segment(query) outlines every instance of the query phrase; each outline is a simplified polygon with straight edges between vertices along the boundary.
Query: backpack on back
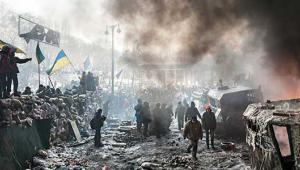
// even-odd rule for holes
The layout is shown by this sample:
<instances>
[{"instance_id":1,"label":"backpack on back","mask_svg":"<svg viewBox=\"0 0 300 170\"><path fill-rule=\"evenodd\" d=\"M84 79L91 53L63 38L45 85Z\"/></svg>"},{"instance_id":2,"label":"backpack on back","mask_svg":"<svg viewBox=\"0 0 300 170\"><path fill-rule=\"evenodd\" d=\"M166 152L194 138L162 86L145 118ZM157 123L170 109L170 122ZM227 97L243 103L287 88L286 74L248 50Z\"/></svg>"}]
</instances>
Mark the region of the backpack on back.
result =
<instances>
[{"instance_id":1,"label":"backpack on back","mask_svg":"<svg viewBox=\"0 0 300 170\"><path fill-rule=\"evenodd\" d=\"M94 118L90 121L90 125L91 129L95 129L96 128L95 125L96 127L95 122L95 118Z\"/></svg>"}]
</instances>

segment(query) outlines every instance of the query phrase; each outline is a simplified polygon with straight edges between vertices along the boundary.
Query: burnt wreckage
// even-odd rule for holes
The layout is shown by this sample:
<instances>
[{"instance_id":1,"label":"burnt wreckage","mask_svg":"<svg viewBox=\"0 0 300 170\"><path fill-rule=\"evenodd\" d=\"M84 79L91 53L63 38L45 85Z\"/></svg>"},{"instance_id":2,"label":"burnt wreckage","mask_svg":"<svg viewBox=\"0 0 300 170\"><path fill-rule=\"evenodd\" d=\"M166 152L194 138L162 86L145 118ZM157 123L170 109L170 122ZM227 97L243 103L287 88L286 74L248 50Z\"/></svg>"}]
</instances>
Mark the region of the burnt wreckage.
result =
<instances>
[{"instance_id":1,"label":"burnt wreckage","mask_svg":"<svg viewBox=\"0 0 300 170\"><path fill-rule=\"evenodd\" d=\"M207 93L208 102L211 106L216 115L218 126L217 133L225 136L236 137L240 137L245 135L245 126L242 119L244 112L249 104L255 103L263 101L263 97L262 93L260 89L254 89L249 87L237 86L235 87L221 86L217 88L209 90L208 95Z\"/></svg>"},{"instance_id":2,"label":"burnt wreckage","mask_svg":"<svg viewBox=\"0 0 300 170\"><path fill-rule=\"evenodd\" d=\"M247 132L246 141L250 147L251 164L253 169L300 169L300 137L299 139L300 131L300 99L296 99L292 100L288 100L272 102L268 102L264 104L250 104L242 116L244 116Z\"/></svg>"}]
</instances>

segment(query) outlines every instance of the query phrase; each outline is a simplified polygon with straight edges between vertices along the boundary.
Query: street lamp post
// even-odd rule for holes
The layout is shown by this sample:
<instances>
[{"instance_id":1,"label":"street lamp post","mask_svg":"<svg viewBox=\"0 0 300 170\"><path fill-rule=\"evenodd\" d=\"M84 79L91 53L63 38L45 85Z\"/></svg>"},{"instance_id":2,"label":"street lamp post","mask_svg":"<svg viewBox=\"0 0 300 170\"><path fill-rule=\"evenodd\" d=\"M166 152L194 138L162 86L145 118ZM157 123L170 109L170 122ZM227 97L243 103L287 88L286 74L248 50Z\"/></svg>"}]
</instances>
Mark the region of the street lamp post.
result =
<instances>
[{"instance_id":1,"label":"street lamp post","mask_svg":"<svg viewBox=\"0 0 300 170\"><path fill-rule=\"evenodd\" d=\"M111 95L113 98L114 94L114 69L115 65L114 52L114 32L116 27L117 29L117 33L120 33L121 31L119 27L119 24L114 25L108 26L111 28L112 38L112 63L111 78L112 83L111 84ZM106 31L105 34L107 35L109 34L108 29L108 27L106 27Z\"/></svg>"}]
</instances>

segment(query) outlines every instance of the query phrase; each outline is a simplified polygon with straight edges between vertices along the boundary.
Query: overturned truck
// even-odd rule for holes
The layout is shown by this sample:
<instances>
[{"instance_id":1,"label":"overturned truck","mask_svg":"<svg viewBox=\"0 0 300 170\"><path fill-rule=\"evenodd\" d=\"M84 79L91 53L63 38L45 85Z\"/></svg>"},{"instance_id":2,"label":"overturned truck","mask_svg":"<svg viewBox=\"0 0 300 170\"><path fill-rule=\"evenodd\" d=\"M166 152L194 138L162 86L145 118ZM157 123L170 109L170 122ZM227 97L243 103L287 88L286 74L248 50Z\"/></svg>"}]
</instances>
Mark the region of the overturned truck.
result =
<instances>
[{"instance_id":1,"label":"overturned truck","mask_svg":"<svg viewBox=\"0 0 300 170\"><path fill-rule=\"evenodd\" d=\"M217 133L224 136L237 138L245 136L245 126L243 120L242 121L243 114L249 104L255 103L263 101L262 93L260 89L255 89L248 87L241 86L231 87L225 86L221 86L221 87L214 89L209 90L208 95L207 93L208 102L212 108L215 113L217 120L218 126Z\"/></svg>"},{"instance_id":2,"label":"overturned truck","mask_svg":"<svg viewBox=\"0 0 300 170\"><path fill-rule=\"evenodd\" d=\"M250 104L243 115L247 130L246 141L250 147L251 164L253 169L300 169L300 99L296 99L292 100L288 100L272 102L268 102L264 104Z\"/></svg>"}]
</instances>

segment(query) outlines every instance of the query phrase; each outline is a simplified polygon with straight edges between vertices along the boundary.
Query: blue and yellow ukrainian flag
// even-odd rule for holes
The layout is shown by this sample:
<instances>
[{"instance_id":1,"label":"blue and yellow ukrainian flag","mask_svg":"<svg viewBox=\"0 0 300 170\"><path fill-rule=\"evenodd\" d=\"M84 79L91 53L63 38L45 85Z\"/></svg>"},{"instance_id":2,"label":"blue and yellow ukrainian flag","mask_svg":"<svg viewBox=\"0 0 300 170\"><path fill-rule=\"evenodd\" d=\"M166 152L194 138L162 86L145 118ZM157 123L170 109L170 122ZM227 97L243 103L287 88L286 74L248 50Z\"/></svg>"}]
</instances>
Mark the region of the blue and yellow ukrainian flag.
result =
<instances>
[{"instance_id":1,"label":"blue and yellow ukrainian flag","mask_svg":"<svg viewBox=\"0 0 300 170\"><path fill-rule=\"evenodd\" d=\"M62 49L57 56L53 65L47 72L47 73L49 76L54 74L55 73L56 73L62 69L64 67L69 64L71 64L70 60L69 59L66 55L64 51Z\"/></svg>"}]
</instances>

